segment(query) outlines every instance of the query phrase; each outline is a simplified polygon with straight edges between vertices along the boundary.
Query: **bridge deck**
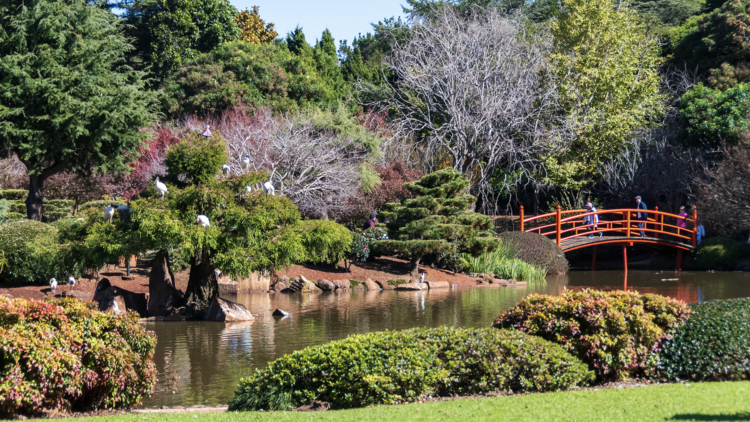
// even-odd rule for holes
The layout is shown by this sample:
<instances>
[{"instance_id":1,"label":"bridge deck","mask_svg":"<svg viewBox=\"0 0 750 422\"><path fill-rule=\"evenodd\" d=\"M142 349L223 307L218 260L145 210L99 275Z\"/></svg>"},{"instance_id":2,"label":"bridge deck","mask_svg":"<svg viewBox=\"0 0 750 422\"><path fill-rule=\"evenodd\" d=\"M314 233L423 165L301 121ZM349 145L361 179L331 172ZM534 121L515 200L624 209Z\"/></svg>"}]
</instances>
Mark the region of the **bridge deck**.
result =
<instances>
[{"instance_id":1,"label":"bridge deck","mask_svg":"<svg viewBox=\"0 0 750 422\"><path fill-rule=\"evenodd\" d=\"M593 239L588 238L588 236L571 238L565 238L561 239L561 248L564 252L582 248L599 244L621 244L630 242L644 244L669 244L688 251L693 249L692 245L681 241L665 238L646 237L634 236L629 237L625 236L606 236L599 237L596 233Z\"/></svg>"}]
</instances>

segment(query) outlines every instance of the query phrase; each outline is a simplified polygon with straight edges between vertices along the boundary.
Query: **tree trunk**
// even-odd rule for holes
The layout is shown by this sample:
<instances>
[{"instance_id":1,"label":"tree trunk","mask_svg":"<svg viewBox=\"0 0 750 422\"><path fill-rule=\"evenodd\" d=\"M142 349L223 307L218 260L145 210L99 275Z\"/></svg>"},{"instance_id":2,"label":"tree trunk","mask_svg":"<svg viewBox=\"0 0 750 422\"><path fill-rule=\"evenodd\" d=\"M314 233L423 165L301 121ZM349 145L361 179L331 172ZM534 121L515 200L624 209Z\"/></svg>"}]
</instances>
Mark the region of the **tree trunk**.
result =
<instances>
[{"instance_id":1,"label":"tree trunk","mask_svg":"<svg viewBox=\"0 0 750 422\"><path fill-rule=\"evenodd\" d=\"M410 274L412 278L419 278L419 263L421 259L422 255L414 257L410 260L409 266Z\"/></svg>"},{"instance_id":2,"label":"tree trunk","mask_svg":"<svg viewBox=\"0 0 750 422\"><path fill-rule=\"evenodd\" d=\"M218 297L218 282L214 272L215 268L211 265L207 249L204 249L199 257L192 257L188 285L183 302L186 305L195 302L199 308L207 307L210 302L213 298Z\"/></svg>"},{"instance_id":3,"label":"tree trunk","mask_svg":"<svg viewBox=\"0 0 750 422\"><path fill-rule=\"evenodd\" d=\"M27 218L31 220L41 221L43 213L43 195L42 191L44 179L42 176L37 175L33 176L29 176L29 193L26 200Z\"/></svg>"},{"instance_id":4,"label":"tree trunk","mask_svg":"<svg viewBox=\"0 0 750 422\"><path fill-rule=\"evenodd\" d=\"M149 291L148 312L149 316L165 316L171 314L173 310L181 304L183 296L182 292L175 288L174 276L169 265L169 256L168 252L164 250L159 250L153 260L151 271L149 277Z\"/></svg>"}]
</instances>

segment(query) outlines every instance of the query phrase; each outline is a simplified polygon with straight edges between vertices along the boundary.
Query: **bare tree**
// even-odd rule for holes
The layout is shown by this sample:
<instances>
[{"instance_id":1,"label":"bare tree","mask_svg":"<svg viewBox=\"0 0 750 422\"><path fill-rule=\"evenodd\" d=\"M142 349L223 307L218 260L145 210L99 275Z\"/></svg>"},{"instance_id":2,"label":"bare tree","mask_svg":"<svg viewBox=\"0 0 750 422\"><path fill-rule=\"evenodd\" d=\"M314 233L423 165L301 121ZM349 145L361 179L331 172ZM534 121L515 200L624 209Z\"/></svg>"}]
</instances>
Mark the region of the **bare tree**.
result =
<instances>
[{"instance_id":1,"label":"bare tree","mask_svg":"<svg viewBox=\"0 0 750 422\"><path fill-rule=\"evenodd\" d=\"M361 167L368 152L348 137L339 136L331 131L315 128L310 119L299 117L273 117L270 110L259 110L251 117L246 112L236 110L225 113L216 126L228 144L231 170L238 174L253 170L267 172L278 193L288 197L298 206L303 214L327 219L330 213L348 205L348 200L356 196L361 185ZM247 156L249 164L242 163Z\"/></svg>"},{"instance_id":2,"label":"bare tree","mask_svg":"<svg viewBox=\"0 0 750 422\"><path fill-rule=\"evenodd\" d=\"M544 30L528 32L521 18L510 18L495 10L475 10L467 14L457 14L451 7L442 7L427 18L415 21L408 41L402 45L395 45L393 54L387 58L387 64L395 76L386 88L386 100L379 105L395 110L394 135L402 137L413 137L425 155L426 163L436 165L448 160L452 166L470 178L475 192L483 196L485 211L492 211L496 204L492 194L498 187L507 188L523 183L544 184L544 159L565 149L575 134L560 108L557 86L549 71L546 56L551 49L551 36Z\"/></svg>"}]
</instances>

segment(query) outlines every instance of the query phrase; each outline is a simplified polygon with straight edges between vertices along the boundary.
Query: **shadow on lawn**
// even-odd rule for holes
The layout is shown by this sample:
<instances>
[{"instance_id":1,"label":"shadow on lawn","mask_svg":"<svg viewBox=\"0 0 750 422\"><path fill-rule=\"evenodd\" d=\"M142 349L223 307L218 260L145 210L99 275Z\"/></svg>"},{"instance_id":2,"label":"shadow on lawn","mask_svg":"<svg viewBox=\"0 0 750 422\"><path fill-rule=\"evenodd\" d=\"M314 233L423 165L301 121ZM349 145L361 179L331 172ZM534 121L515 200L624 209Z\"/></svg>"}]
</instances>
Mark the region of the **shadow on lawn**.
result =
<instances>
[{"instance_id":1,"label":"shadow on lawn","mask_svg":"<svg viewBox=\"0 0 750 422\"><path fill-rule=\"evenodd\" d=\"M676 415L667 420L682 420L705 421L750 421L750 412L740 412L742 413L728 414L713 415L703 414L682 414Z\"/></svg>"}]
</instances>

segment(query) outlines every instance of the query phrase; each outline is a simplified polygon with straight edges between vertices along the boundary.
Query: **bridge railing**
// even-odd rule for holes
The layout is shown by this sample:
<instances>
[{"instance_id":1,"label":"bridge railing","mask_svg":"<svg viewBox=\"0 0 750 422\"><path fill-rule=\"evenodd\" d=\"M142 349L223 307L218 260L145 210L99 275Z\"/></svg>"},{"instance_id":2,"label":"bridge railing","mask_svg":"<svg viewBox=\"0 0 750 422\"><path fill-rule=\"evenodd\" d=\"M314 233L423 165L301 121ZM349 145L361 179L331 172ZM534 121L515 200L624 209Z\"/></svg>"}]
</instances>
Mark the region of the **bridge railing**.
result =
<instances>
[{"instance_id":1,"label":"bridge railing","mask_svg":"<svg viewBox=\"0 0 750 422\"><path fill-rule=\"evenodd\" d=\"M556 212L529 217L525 217L523 206L520 211L520 231L535 232L544 236L553 236L559 246L565 240L593 235L597 236L614 235L621 237L636 237L641 236L641 231L647 237L658 238L665 237L697 246L697 211L694 207L692 217L683 217L676 214L659 211L657 206L654 210L630 209L626 208L620 209L604 210L588 213L586 209L563 210L558 206ZM676 225L679 220L692 223L691 229L681 227ZM594 215L598 216L598 223L585 223L587 217L592 221ZM675 224L664 221L666 217L675 219ZM647 218L643 219L637 219L638 212Z\"/></svg>"}]
</instances>

